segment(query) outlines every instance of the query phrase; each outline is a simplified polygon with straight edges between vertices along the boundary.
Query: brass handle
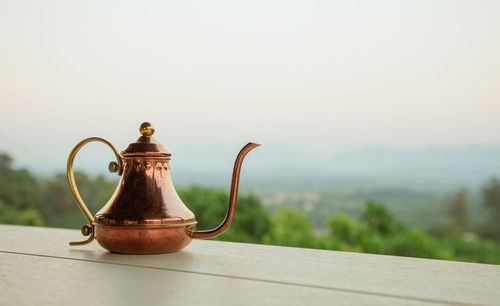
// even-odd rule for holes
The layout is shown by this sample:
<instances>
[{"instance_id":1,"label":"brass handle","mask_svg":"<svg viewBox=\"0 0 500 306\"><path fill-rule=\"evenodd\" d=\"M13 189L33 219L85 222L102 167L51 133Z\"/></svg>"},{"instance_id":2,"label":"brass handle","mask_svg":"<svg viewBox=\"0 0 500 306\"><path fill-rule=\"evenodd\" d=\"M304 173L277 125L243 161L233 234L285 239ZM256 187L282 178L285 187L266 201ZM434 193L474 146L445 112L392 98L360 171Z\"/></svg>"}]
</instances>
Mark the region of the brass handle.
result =
<instances>
[{"instance_id":1,"label":"brass handle","mask_svg":"<svg viewBox=\"0 0 500 306\"><path fill-rule=\"evenodd\" d=\"M192 234L192 238L204 239L211 238L218 236L225 232L231 224L234 217L236 203L239 183L240 172L242 163L244 158L248 152L257 147L261 144L249 143L243 147L237 156L235 162L233 170L229 201L226 216L222 223L217 227L213 229L209 230L199 231L194 231Z\"/></svg>"},{"instance_id":2,"label":"brass handle","mask_svg":"<svg viewBox=\"0 0 500 306\"><path fill-rule=\"evenodd\" d=\"M77 204L87 220L88 224L83 225L81 231L84 236L89 236L88 240L77 242L72 242L68 243L72 246L88 244L94 240L94 226L93 224L94 220L93 216L85 204L78 191L75 180L74 176L73 167L73 161L78 151L86 144L90 142L95 141L103 143L109 146L113 151L117 159L117 165L113 161L110 165L110 170L117 170L111 172L118 172L118 175L121 175L123 171L122 157L116 147L108 141L104 139L97 137L92 137L83 140L77 144L71 152L68 158L67 165L67 176L70 189L75 199Z\"/></svg>"}]
</instances>

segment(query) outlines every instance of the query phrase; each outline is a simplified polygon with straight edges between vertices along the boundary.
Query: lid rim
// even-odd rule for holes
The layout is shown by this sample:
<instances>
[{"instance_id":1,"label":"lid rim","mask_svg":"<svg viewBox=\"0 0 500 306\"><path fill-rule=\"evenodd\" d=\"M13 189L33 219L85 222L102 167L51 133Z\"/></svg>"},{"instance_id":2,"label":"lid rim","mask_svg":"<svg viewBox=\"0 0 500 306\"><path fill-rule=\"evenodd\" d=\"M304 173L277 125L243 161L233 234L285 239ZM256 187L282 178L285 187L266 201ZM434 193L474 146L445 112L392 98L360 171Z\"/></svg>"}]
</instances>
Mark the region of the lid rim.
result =
<instances>
[{"instance_id":1,"label":"lid rim","mask_svg":"<svg viewBox=\"0 0 500 306\"><path fill-rule=\"evenodd\" d=\"M170 159L171 155L171 153L151 152L139 152L125 153L125 151L122 151L121 154L124 157L143 157L166 158Z\"/></svg>"}]
</instances>

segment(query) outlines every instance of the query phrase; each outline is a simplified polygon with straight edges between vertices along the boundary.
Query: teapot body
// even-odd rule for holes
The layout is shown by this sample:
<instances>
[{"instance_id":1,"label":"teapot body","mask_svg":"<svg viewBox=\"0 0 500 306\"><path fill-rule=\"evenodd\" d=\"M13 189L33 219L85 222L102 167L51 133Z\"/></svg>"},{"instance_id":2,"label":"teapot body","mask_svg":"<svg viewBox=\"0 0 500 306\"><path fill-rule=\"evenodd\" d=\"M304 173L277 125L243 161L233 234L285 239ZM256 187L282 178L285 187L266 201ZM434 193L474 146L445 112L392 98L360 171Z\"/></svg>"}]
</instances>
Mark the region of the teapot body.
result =
<instances>
[{"instance_id":1,"label":"teapot body","mask_svg":"<svg viewBox=\"0 0 500 306\"><path fill-rule=\"evenodd\" d=\"M189 244L196 224L195 215L187 208L178 195L171 180L169 157L126 157L122 159L123 173L114 195L108 203L96 214L94 223L96 239L100 245L112 252L125 253L146 254L170 252L179 250Z\"/></svg>"},{"instance_id":2,"label":"teapot body","mask_svg":"<svg viewBox=\"0 0 500 306\"><path fill-rule=\"evenodd\" d=\"M129 226L121 227L95 224L95 238L102 247L111 252L129 254L157 254L174 252L182 249L188 245L192 239L192 226L162 227L133 227Z\"/></svg>"}]
</instances>

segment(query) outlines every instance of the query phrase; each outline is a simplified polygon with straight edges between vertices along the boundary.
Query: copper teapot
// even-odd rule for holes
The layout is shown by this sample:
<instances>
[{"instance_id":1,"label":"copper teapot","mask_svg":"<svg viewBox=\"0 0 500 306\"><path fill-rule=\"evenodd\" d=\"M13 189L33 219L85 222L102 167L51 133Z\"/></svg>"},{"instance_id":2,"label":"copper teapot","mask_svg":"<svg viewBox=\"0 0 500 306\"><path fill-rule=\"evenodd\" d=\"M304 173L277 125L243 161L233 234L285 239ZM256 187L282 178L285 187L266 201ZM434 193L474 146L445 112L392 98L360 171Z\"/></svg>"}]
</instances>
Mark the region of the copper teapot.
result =
<instances>
[{"instance_id":1,"label":"copper teapot","mask_svg":"<svg viewBox=\"0 0 500 306\"><path fill-rule=\"evenodd\" d=\"M137 254L147 254L162 253L178 251L188 245L193 238L210 238L218 236L227 230L233 220L237 196L241 165L246 154L259 145L254 143L249 143L242 148L236 158L233 170L228 209L225 219L218 227L211 230L201 231L195 231L197 222L193 213L187 208L178 195L173 185L170 173L170 165L171 153L153 137L154 129L152 124L145 122L140 126L140 132L142 136L120 153L113 144L103 138L95 137L88 138L78 143L70 153L67 164L67 176L71 191L78 205L88 222L81 229L82 234L90 237L86 240L79 242L70 242L72 246L88 244L95 239L103 247L111 252ZM104 207L93 217L79 194L76 184L73 171L73 161L80 148L92 141L102 142L112 149L118 161L109 163L109 171L117 173L121 178L114 194Z\"/></svg>"}]
</instances>

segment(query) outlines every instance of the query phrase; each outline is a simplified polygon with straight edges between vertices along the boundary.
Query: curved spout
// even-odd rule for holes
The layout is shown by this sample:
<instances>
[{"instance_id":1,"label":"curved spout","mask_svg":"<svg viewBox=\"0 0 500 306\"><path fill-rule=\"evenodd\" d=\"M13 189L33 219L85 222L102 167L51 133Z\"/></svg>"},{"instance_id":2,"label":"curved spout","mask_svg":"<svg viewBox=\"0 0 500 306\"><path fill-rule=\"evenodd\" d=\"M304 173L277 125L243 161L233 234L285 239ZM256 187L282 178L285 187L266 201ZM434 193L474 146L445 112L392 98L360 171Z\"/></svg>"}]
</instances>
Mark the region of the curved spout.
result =
<instances>
[{"instance_id":1,"label":"curved spout","mask_svg":"<svg viewBox=\"0 0 500 306\"><path fill-rule=\"evenodd\" d=\"M226 216L223 222L219 226L215 228L210 230L198 231L193 232L192 238L196 238L203 239L212 238L220 235L226 231L230 226L234 216L238 190L241 165L246 154L256 147L260 146L260 144L253 143L249 143L243 147L237 156L235 162L233 170L230 192L228 208Z\"/></svg>"}]
</instances>

